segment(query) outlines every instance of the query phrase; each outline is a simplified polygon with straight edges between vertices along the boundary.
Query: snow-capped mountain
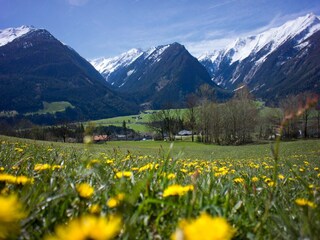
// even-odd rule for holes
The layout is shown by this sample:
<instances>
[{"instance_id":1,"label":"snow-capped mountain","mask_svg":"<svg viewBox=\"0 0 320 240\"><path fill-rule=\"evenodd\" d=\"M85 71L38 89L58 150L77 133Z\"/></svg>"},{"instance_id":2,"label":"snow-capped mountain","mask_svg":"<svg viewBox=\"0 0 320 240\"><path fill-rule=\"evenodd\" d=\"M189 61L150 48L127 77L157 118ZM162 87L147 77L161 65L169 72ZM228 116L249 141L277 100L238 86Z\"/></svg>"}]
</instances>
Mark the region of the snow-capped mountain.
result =
<instances>
[{"instance_id":1,"label":"snow-capped mountain","mask_svg":"<svg viewBox=\"0 0 320 240\"><path fill-rule=\"evenodd\" d=\"M112 58L101 58L95 59L89 62L95 67L95 69L98 71L105 77L107 81L110 74L122 67L128 66L144 53L142 50L138 49L132 49L120 55Z\"/></svg>"},{"instance_id":2,"label":"snow-capped mountain","mask_svg":"<svg viewBox=\"0 0 320 240\"><path fill-rule=\"evenodd\" d=\"M143 106L147 105L157 109L167 104L173 104L177 106L183 106L187 94L194 93L199 86L206 83L217 89L216 83L212 82L209 75L204 67L181 45L176 43L151 48L145 52L132 50L117 57L102 60L100 62L96 60L91 62L114 88L121 92L124 92L132 96ZM109 63L102 66L101 62Z\"/></svg>"},{"instance_id":3,"label":"snow-capped mountain","mask_svg":"<svg viewBox=\"0 0 320 240\"><path fill-rule=\"evenodd\" d=\"M210 74L213 81L219 85L228 89L235 89L241 84L246 83L255 92L273 93L277 95L292 92L293 89L284 92L285 88L274 91L275 85L280 84L290 78L290 85L300 85L295 82L302 77L297 75L297 72L292 71L283 72L287 65L299 61L301 65L304 60L314 53L319 47L319 43L316 36L319 32L320 28L320 18L311 13L288 22L276 28L272 28L255 36L237 39L223 50L213 52L200 57L199 60L206 68ZM274 75L271 86L270 83L271 75ZM276 82L274 78L275 74L279 78Z\"/></svg>"},{"instance_id":4,"label":"snow-capped mountain","mask_svg":"<svg viewBox=\"0 0 320 240\"><path fill-rule=\"evenodd\" d=\"M22 27L14 28L9 28L1 30L0 31L0 47L5 45L22 36L32 31L33 31L37 30L32 26L20 26Z\"/></svg>"},{"instance_id":5,"label":"snow-capped mountain","mask_svg":"<svg viewBox=\"0 0 320 240\"><path fill-rule=\"evenodd\" d=\"M110 83L113 86L120 88L124 86L131 74L135 73L135 69L130 69L131 64L144 61L148 61L148 64L152 64L161 60L161 54L171 45L160 46L151 48L146 51L139 49L134 48L118 56L110 58L101 58L95 59L90 62L95 68L98 71L105 77L106 81ZM121 75L121 79L119 79Z\"/></svg>"},{"instance_id":6,"label":"snow-capped mountain","mask_svg":"<svg viewBox=\"0 0 320 240\"><path fill-rule=\"evenodd\" d=\"M1 35L0 40L1 44L0 49L0 111L15 111L20 114L24 114L30 112L36 112L43 108L43 102L54 102L67 101L75 107L59 114L60 117L76 119L83 118L98 118L123 114L132 114L138 112L138 106L134 103L128 101L120 96L111 89L98 71L75 51L58 40L47 30L21 26L23 27L0 30ZM51 121L59 121L58 116L51 116ZM48 116L42 116L48 120Z\"/></svg>"}]
</instances>

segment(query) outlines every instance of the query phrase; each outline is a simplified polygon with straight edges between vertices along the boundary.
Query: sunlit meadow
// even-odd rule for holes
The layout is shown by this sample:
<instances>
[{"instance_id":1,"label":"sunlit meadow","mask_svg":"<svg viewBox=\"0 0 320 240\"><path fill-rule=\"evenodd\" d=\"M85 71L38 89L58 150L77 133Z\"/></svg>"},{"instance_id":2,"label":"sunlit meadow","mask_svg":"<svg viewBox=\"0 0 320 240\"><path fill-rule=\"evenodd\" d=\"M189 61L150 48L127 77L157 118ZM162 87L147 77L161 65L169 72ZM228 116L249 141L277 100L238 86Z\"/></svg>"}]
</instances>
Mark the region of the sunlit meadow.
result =
<instances>
[{"instance_id":1,"label":"sunlit meadow","mask_svg":"<svg viewBox=\"0 0 320 240\"><path fill-rule=\"evenodd\" d=\"M19 140L2 137L0 143L0 239L171 239L317 239L320 235L320 161L320 141L316 140L280 143L280 153L276 161L271 149L271 144L227 148L214 146L204 146L208 149L214 149L215 153L198 158L190 157L199 145L190 143L185 149L188 154L178 154L175 150L180 144L171 145L167 144L156 151L145 151L138 148L140 143L136 143L137 149L131 150L111 145L63 145ZM145 146L150 146L155 143L144 142Z\"/></svg>"}]
</instances>

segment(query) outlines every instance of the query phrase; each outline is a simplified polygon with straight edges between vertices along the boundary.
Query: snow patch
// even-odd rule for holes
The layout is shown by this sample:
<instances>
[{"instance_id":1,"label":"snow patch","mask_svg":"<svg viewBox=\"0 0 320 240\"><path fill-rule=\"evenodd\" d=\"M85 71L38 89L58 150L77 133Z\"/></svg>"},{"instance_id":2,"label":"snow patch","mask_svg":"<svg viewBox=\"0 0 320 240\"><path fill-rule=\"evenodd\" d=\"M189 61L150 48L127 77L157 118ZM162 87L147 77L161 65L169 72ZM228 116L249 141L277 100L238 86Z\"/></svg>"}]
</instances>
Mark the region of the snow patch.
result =
<instances>
[{"instance_id":1,"label":"snow patch","mask_svg":"<svg viewBox=\"0 0 320 240\"><path fill-rule=\"evenodd\" d=\"M136 70L131 70L127 72L127 77L131 76L135 71Z\"/></svg>"},{"instance_id":2,"label":"snow patch","mask_svg":"<svg viewBox=\"0 0 320 240\"><path fill-rule=\"evenodd\" d=\"M101 73L105 74L109 74L113 72L122 66L128 66L132 63L143 54L143 51L139 49L132 49L120 55L112 58L103 58L95 59L89 62L95 67L95 69Z\"/></svg>"},{"instance_id":3,"label":"snow patch","mask_svg":"<svg viewBox=\"0 0 320 240\"><path fill-rule=\"evenodd\" d=\"M35 30L35 28L34 27L24 26L20 26L22 27L14 28L9 28L1 30L0 31L0 47L5 45L22 36L30 32Z\"/></svg>"},{"instance_id":4,"label":"snow patch","mask_svg":"<svg viewBox=\"0 0 320 240\"><path fill-rule=\"evenodd\" d=\"M320 30L320 21L318 17L313 14L309 14L307 15L288 22L279 27L273 28L266 31L255 36L251 36L246 38L240 38L236 40L231 44L227 46L223 54L225 57L230 57L230 65L235 62L243 60L253 54L257 53L263 49L268 50L261 58L256 61L262 63L268 55L269 55L280 46L288 40L296 37L299 44L316 32Z\"/></svg>"}]
</instances>

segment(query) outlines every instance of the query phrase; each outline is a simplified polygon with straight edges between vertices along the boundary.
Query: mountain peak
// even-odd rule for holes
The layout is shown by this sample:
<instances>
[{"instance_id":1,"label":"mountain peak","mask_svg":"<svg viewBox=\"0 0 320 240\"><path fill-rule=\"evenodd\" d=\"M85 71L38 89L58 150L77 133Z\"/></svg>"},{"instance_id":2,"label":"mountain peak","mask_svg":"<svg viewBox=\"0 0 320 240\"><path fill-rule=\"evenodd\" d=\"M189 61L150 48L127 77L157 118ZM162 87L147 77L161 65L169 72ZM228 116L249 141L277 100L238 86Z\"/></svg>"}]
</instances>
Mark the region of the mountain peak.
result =
<instances>
[{"instance_id":1,"label":"mountain peak","mask_svg":"<svg viewBox=\"0 0 320 240\"><path fill-rule=\"evenodd\" d=\"M6 44L11 42L17 38L18 38L32 31L36 30L37 29L32 26L22 25L22 26L15 28L8 28L1 30L0 31L0 47L6 45Z\"/></svg>"},{"instance_id":2,"label":"mountain peak","mask_svg":"<svg viewBox=\"0 0 320 240\"><path fill-rule=\"evenodd\" d=\"M288 40L293 38L297 38L297 42L302 42L314 33L320 30L320 21L318 17L312 13L287 22L282 25L278 27L272 28L268 30L257 35L243 38L238 38L232 43L227 46L224 55L230 57L231 64L237 61L242 61L250 55L258 52L262 49L268 46L269 49L265 56L261 57L261 62L268 55L282 44Z\"/></svg>"}]
</instances>

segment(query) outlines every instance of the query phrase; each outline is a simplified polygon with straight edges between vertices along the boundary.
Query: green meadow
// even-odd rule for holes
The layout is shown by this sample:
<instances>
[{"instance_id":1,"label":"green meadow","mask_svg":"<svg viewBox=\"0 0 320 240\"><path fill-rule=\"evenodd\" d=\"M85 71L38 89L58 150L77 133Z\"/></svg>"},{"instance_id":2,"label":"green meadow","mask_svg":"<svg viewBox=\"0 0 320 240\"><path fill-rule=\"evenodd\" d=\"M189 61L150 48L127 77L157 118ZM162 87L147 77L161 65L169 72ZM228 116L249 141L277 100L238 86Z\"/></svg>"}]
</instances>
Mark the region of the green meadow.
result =
<instances>
[{"instance_id":1,"label":"green meadow","mask_svg":"<svg viewBox=\"0 0 320 240\"><path fill-rule=\"evenodd\" d=\"M68 144L27 140L0 136L0 210L0 239L62 239L68 235L69 239L198 239L201 233L206 233L209 237L213 230L221 232L222 238L218 238L216 233L209 239L318 239L320 232L320 161L320 140L304 140L285 142L275 142L257 145L231 146L220 146L178 141L173 143L151 141L129 142L109 142L102 144ZM94 234L90 226L91 221L98 221L103 228L95 228ZM209 224L216 221L215 227Z\"/></svg>"}]
</instances>

